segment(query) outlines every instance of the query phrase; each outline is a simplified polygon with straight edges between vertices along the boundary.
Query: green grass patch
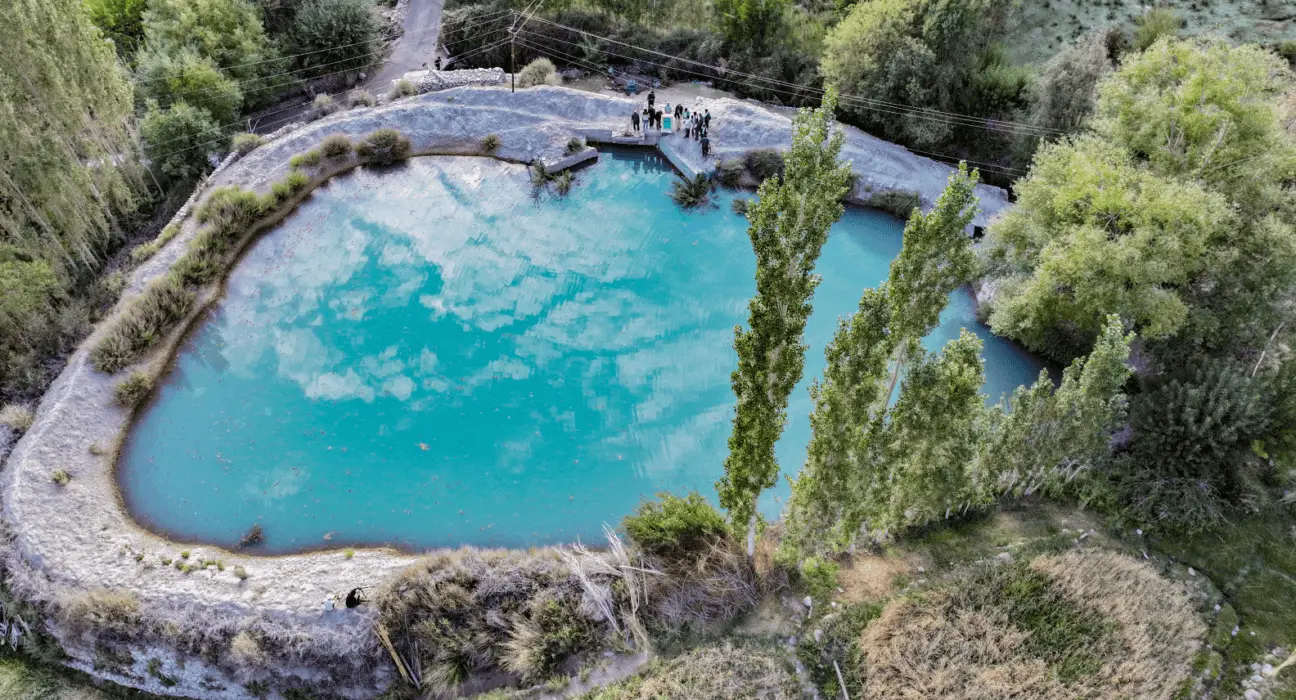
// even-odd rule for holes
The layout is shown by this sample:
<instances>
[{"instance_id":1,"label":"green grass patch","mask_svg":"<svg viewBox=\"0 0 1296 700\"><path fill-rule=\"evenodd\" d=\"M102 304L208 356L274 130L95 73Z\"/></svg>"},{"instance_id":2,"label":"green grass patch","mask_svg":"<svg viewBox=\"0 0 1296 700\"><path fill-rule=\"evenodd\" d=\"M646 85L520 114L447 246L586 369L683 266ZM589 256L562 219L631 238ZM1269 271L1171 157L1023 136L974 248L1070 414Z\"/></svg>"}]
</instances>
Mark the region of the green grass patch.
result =
<instances>
[{"instance_id":1,"label":"green grass patch","mask_svg":"<svg viewBox=\"0 0 1296 700\"><path fill-rule=\"evenodd\" d=\"M846 606L839 612L833 612L825 616L811 626L823 632L817 642L813 633L803 635L796 648L797 657L803 665L810 679L820 691L823 697L834 698L842 697L841 683L836 672L839 667L850 697L861 697L863 682L861 671L864 667L864 659L859 647L859 640L864 628L881 614L883 606L875 603L864 603Z\"/></svg>"}]
</instances>

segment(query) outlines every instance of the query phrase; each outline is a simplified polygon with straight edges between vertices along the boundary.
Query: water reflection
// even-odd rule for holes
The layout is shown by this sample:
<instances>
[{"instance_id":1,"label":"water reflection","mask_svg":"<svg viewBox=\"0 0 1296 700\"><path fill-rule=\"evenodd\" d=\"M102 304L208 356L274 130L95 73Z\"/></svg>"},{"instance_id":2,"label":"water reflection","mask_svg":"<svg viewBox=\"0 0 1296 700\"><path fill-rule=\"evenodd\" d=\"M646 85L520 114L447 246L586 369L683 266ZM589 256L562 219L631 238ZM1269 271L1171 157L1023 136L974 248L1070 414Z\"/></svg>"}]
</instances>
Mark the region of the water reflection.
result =
<instances>
[{"instance_id":1,"label":"water reflection","mask_svg":"<svg viewBox=\"0 0 1296 700\"><path fill-rule=\"evenodd\" d=\"M713 209L683 213L667 197L673 174L655 157L607 155L581 174L569 198L533 197L524 168L482 159L416 159L404 168L380 173L363 170L324 186L278 229L255 244L229 279L226 297L192 336L127 443L119 475L130 506L141 520L177 536L233 544L252 522L262 522L269 548L279 551L358 542L395 542L414 547L462 544L535 544L595 536L654 490L696 488L708 494L720 473L731 414L732 327L745 320L754 264L742 218L731 214L726 193ZM899 223L877 213L850 211L831 237L819 268L823 278L807 333L806 379L793 395L779 457L786 470L799 467L809 433L808 379L823 369L822 351L840 315L853 312L862 288L880 282L899 247ZM1031 380L1038 366L993 338L986 344L990 391ZM956 299L939 334L974 322ZM763 505L773 515L784 492L775 489Z\"/></svg>"}]
</instances>

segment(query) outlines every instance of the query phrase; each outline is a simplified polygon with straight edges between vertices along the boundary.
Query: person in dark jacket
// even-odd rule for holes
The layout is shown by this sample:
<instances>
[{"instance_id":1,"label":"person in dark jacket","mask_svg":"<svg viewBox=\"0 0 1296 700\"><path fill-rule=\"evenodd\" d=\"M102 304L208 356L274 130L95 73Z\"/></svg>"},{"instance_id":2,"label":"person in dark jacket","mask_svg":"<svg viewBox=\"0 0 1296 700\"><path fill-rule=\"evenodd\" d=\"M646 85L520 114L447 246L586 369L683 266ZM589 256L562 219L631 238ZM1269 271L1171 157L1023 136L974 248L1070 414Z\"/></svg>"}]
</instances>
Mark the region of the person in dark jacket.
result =
<instances>
[{"instance_id":1,"label":"person in dark jacket","mask_svg":"<svg viewBox=\"0 0 1296 700\"><path fill-rule=\"evenodd\" d=\"M650 110L654 108L656 96L654 91L650 89L650 91L647 97L647 102Z\"/></svg>"},{"instance_id":2,"label":"person in dark jacket","mask_svg":"<svg viewBox=\"0 0 1296 700\"><path fill-rule=\"evenodd\" d=\"M711 116L708 108L705 112L703 119L703 126L709 129L709 125L711 120Z\"/></svg>"},{"instance_id":3,"label":"person in dark jacket","mask_svg":"<svg viewBox=\"0 0 1296 700\"><path fill-rule=\"evenodd\" d=\"M632 111L631 118L632 130L637 134L640 130L640 124L641 120L639 112L636 110Z\"/></svg>"}]
</instances>

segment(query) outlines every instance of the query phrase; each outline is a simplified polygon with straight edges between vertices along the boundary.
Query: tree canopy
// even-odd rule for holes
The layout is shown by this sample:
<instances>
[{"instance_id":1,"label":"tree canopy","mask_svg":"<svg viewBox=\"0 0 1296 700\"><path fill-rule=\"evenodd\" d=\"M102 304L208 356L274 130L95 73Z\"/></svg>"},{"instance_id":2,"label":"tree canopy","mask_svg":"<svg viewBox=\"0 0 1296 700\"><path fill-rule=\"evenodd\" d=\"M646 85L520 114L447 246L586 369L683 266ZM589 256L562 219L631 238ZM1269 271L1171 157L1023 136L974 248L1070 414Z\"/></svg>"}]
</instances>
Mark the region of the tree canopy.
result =
<instances>
[{"instance_id":1,"label":"tree canopy","mask_svg":"<svg viewBox=\"0 0 1296 700\"><path fill-rule=\"evenodd\" d=\"M948 139L954 128L934 112L925 117L894 106L908 106L922 110L958 111L968 102L982 98L974 83L991 54L993 38L1002 35L1012 4L1009 0L874 0L857 4L828 35L821 66L826 82L844 93L894 105L890 107L847 100L844 107L894 139L921 144L934 144Z\"/></svg>"},{"instance_id":2,"label":"tree canopy","mask_svg":"<svg viewBox=\"0 0 1296 700\"><path fill-rule=\"evenodd\" d=\"M276 58L275 53L263 29L257 9L248 0L150 0L144 16L146 42L149 49L178 56L186 47L211 61L235 80L246 81L268 73L266 62Z\"/></svg>"},{"instance_id":3,"label":"tree canopy","mask_svg":"<svg viewBox=\"0 0 1296 700\"><path fill-rule=\"evenodd\" d=\"M784 175L765 180L758 192L758 201L748 208L749 234L757 260L756 281L757 293L749 305L749 329L735 328L735 345L740 363L730 379L738 401L723 478L716 484L721 503L735 524L748 525L755 516L756 500L760 492L774 484L779 470L773 450L785 424L788 397L803 373L805 346L802 335L812 309L810 301L819 281L813 270L831 227L844 212L841 202L850 182L850 167L837 159L845 137L833 127L834 96L830 93L818 110L802 109L793 120L792 146L785 158Z\"/></svg>"}]
</instances>

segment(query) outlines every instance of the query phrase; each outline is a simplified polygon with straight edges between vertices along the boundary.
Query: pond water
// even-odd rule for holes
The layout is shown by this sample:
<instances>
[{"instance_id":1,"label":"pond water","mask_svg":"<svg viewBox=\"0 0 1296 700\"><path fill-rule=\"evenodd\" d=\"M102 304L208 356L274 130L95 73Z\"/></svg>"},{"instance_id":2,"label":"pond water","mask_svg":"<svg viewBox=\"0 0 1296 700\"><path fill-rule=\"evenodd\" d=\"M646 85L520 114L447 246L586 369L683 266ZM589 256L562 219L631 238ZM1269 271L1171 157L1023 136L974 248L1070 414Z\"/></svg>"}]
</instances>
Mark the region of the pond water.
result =
<instances>
[{"instance_id":1,"label":"pond water","mask_svg":"<svg viewBox=\"0 0 1296 700\"><path fill-rule=\"evenodd\" d=\"M281 225L255 243L231 274L224 297L191 334L129 435L117 472L123 496L138 521L176 539L234 545L253 523L261 523L269 553L380 542L412 550L461 544L512 546L599 540L602 522L614 524L643 497L661 490L699 490L713 500L731 424L732 327L745 321L755 270L744 218L731 212L732 193L719 193L714 207L685 213L667 196L675 175L657 155L612 152L579 173L569 197L533 193L522 167L477 158L421 158L389 171L360 170L324 185ZM823 278L808 327L805 378L794 393L778 455L785 472L799 469L809 437L809 380L820 373L837 317L853 312L863 287L879 284L900 247L902 222L879 212L850 209L833 230L818 266ZM976 323L969 293L958 291L927 346L937 348L966 325L984 339L988 392L994 399L1037 376L1040 363ZM783 480L762 499L762 510L776 516L788 490Z\"/></svg>"}]
</instances>

